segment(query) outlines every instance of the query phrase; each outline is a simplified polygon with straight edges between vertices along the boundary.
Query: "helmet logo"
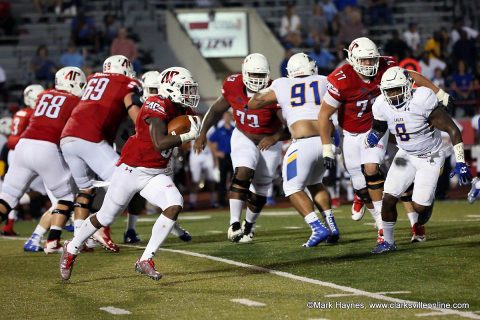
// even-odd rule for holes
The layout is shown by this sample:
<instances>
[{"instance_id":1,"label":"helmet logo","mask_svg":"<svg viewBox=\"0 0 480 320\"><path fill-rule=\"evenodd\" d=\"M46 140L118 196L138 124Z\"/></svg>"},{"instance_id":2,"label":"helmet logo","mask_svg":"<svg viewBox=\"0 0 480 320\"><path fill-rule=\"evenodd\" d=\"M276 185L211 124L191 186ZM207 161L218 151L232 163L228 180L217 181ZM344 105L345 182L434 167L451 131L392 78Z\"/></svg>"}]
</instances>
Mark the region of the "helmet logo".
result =
<instances>
[{"instance_id":1,"label":"helmet logo","mask_svg":"<svg viewBox=\"0 0 480 320\"><path fill-rule=\"evenodd\" d=\"M350 45L349 50L350 51L351 51L356 48L359 47L358 43L356 42L354 42Z\"/></svg>"},{"instance_id":2,"label":"helmet logo","mask_svg":"<svg viewBox=\"0 0 480 320\"><path fill-rule=\"evenodd\" d=\"M66 80L75 81L77 76L80 76L80 73L77 72L72 70L73 71L69 71L65 76L64 79Z\"/></svg>"},{"instance_id":3,"label":"helmet logo","mask_svg":"<svg viewBox=\"0 0 480 320\"><path fill-rule=\"evenodd\" d=\"M123 67L129 68L130 66L130 61L128 59L124 59L121 65Z\"/></svg>"},{"instance_id":4,"label":"helmet logo","mask_svg":"<svg viewBox=\"0 0 480 320\"><path fill-rule=\"evenodd\" d=\"M174 76L179 74L179 72L177 71L168 71L168 72L164 74L161 80L161 83L171 83Z\"/></svg>"}]
</instances>

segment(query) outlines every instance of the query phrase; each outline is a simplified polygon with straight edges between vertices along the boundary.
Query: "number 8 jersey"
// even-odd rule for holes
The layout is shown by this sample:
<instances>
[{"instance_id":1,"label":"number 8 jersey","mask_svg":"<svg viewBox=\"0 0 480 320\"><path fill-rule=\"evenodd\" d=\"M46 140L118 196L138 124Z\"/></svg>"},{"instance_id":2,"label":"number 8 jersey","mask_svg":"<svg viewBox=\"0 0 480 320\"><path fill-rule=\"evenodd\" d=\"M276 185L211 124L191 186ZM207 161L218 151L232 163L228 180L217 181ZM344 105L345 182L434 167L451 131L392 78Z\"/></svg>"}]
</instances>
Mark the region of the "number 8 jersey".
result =
<instances>
[{"instance_id":1,"label":"number 8 jersey","mask_svg":"<svg viewBox=\"0 0 480 320\"><path fill-rule=\"evenodd\" d=\"M71 114L81 98L67 92L53 89L49 89L41 93L38 97L37 104L34 112L30 119L30 122L27 128L23 133L20 138L48 141L53 143L59 145L61 133Z\"/></svg>"},{"instance_id":2,"label":"number 8 jersey","mask_svg":"<svg viewBox=\"0 0 480 320\"><path fill-rule=\"evenodd\" d=\"M127 115L127 113L124 102L124 97L129 93L134 91L136 87L141 87L140 83L136 80L121 74L107 73L95 73L89 77L85 90L80 102L72 114L62 134L62 138L67 137L74 137L96 143L105 140L112 145L114 140L119 126Z\"/></svg>"},{"instance_id":3,"label":"number 8 jersey","mask_svg":"<svg viewBox=\"0 0 480 320\"><path fill-rule=\"evenodd\" d=\"M282 127L281 120L277 117L276 113L279 108L275 103L264 108L255 110L251 110L247 108L247 104L250 98L246 92L246 88L243 82L243 78L241 74L235 74L228 77L224 82L222 89L222 94L226 101L229 103L233 110L233 115L236 123L236 127L246 134L262 134L271 135L278 131Z\"/></svg>"}]
</instances>

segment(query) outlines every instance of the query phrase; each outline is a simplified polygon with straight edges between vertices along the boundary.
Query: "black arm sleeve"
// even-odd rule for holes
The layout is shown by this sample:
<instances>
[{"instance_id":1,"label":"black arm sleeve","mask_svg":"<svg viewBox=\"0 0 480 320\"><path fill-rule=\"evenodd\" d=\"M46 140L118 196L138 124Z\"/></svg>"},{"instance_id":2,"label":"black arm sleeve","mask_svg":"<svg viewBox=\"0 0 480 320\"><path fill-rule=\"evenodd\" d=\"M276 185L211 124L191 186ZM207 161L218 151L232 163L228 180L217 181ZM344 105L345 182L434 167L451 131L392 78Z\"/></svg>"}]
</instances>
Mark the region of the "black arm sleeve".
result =
<instances>
[{"instance_id":1,"label":"black arm sleeve","mask_svg":"<svg viewBox=\"0 0 480 320\"><path fill-rule=\"evenodd\" d=\"M143 104L142 100L141 102L141 97L142 97L141 93L134 93L134 95L132 95L132 104L137 105L139 107L141 107Z\"/></svg>"},{"instance_id":2,"label":"black arm sleeve","mask_svg":"<svg viewBox=\"0 0 480 320\"><path fill-rule=\"evenodd\" d=\"M375 131L379 132L382 134L383 134L387 131L388 127L388 123L386 121L382 121L374 119L373 120L372 129Z\"/></svg>"}]
</instances>

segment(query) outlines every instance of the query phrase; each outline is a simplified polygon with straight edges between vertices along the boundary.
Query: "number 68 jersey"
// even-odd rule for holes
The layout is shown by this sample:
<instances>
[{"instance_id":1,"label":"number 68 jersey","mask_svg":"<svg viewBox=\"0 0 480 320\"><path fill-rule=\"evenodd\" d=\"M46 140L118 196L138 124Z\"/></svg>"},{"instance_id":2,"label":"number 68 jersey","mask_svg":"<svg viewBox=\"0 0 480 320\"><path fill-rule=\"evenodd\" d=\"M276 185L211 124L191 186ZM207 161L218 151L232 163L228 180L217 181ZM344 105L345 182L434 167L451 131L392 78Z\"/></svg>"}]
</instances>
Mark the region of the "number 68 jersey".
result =
<instances>
[{"instance_id":1,"label":"number 68 jersey","mask_svg":"<svg viewBox=\"0 0 480 320\"><path fill-rule=\"evenodd\" d=\"M440 150L442 146L441 132L437 129L431 127L428 121L429 116L436 108L438 104L438 100L435 94L431 89L424 87L420 87L414 90L412 97L404 106L398 109L389 105L385 100L384 96L380 95L376 100L372 108L374 119L387 122L389 130L395 137L399 148L414 156L427 156Z\"/></svg>"},{"instance_id":2,"label":"number 68 jersey","mask_svg":"<svg viewBox=\"0 0 480 320\"><path fill-rule=\"evenodd\" d=\"M233 115L236 123L236 127L246 134L260 134L271 135L278 131L282 124L276 113L279 108L276 104L269 105L261 109L253 110L247 108L247 104L250 98L246 92L246 88L243 82L243 78L241 74L235 74L228 77L224 82L222 89L222 94L226 101L229 103L233 110Z\"/></svg>"},{"instance_id":3,"label":"number 68 jersey","mask_svg":"<svg viewBox=\"0 0 480 320\"><path fill-rule=\"evenodd\" d=\"M20 137L21 138L47 141L58 145L62 131L72 112L78 103L80 99L76 96L67 92L53 89L49 89L41 93L38 97L36 107L34 112L30 119L29 125Z\"/></svg>"}]
</instances>

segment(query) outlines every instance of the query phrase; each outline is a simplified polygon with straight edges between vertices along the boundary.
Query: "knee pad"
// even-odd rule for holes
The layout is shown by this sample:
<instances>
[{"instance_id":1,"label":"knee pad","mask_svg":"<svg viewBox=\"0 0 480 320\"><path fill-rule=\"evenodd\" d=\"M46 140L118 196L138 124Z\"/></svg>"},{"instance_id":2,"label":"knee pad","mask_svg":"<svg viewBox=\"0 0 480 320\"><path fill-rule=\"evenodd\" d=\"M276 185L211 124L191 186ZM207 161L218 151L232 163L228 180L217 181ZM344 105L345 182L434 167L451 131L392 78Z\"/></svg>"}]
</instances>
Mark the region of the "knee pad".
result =
<instances>
[{"instance_id":1,"label":"knee pad","mask_svg":"<svg viewBox=\"0 0 480 320\"><path fill-rule=\"evenodd\" d=\"M253 177L251 177L247 180L241 180L237 178L238 170L238 168L235 168L234 177L233 175L232 181L230 186L230 190L231 192L235 192L241 194L242 197L246 197L249 195L250 191L248 190L251 184ZM239 186L243 188L236 187Z\"/></svg>"},{"instance_id":2,"label":"knee pad","mask_svg":"<svg viewBox=\"0 0 480 320\"><path fill-rule=\"evenodd\" d=\"M77 195L76 200L74 206L79 208L88 209L90 212L92 209L93 201L95 197L95 193L91 194L86 193L82 192L79 192ZM80 198L86 199L87 203L81 203L77 200Z\"/></svg>"},{"instance_id":3,"label":"knee pad","mask_svg":"<svg viewBox=\"0 0 480 320\"><path fill-rule=\"evenodd\" d=\"M64 215L69 219L74 207L74 203L71 201L63 200L59 200L58 203L59 205L63 205L67 206L67 209L61 209L55 208L53 211L52 209L52 214L60 214Z\"/></svg>"},{"instance_id":4,"label":"knee pad","mask_svg":"<svg viewBox=\"0 0 480 320\"><path fill-rule=\"evenodd\" d=\"M260 212L263 207L266 203L267 199L265 196L259 195L251 192L247 200L247 204L249 205L251 210L254 212Z\"/></svg>"},{"instance_id":5,"label":"knee pad","mask_svg":"<svg viewBox=\"0 0 480 320\"><path fill-rule=\"evenodd\" d=\"M365 187L364 189L358 190L354 190L355 194L365 203L371 203L372 201L370 197L367 189Z\"/></svg>"},{"instance_id":6,"label":"knee pad","mask_svg":"<svg viewBox=\"0 0 480 320\"><path fill-rule=\"evenodd\" d=\"M362 165L362 171L365 177L366 182L367 184L367 188L373 190L383 189L385 180L385 177L382 171L379 169L376 174L372 175L366 175L364 167L364 165Z\"/></svg>"},{"instance_id":7,"label":"knee pad","mask_svg":"<svg viewBox=\"0 0 480 320\"><path fill-rule=\"evenodd\" d=\"M405 192L401 195L400 200L403 202L411 202L412 200L412 196L413 192L414 184L412 183Z\"/></svg>"},{"instance_id":8,"label":"knee pad","mask_svg":"<svg viewBox=\"0 0 480 320\"><path fill-rule=\"evenodd\" d=\"M139 193L136 193L129 203L128 206L128 213L131 214L135 215L139 215L141 214L145 207L146 201Z\"/></svg>"}]
</instances>

